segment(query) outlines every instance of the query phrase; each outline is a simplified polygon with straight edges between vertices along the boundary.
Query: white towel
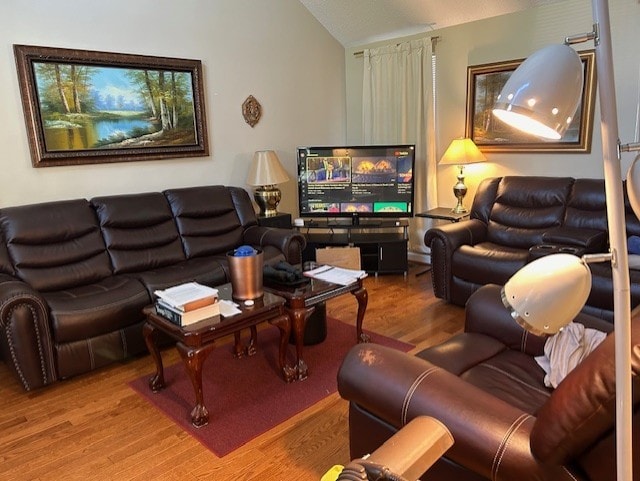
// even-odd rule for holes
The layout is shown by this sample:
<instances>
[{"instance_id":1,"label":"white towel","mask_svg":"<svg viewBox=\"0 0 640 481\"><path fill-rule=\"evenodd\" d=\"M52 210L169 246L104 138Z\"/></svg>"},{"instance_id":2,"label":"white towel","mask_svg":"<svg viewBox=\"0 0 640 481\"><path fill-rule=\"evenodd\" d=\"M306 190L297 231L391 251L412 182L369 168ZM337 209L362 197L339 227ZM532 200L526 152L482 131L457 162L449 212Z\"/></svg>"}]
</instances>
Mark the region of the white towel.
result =
<instances>
[{"instance_id":1,"label":"white towel","mask_svg":"<svg viewBox=\"0 0 640 481\"><path fill-rule=\"evenodd\" d=\"M546 340L544 348L544 355L536 357L536 361L546 373L544 380L545 386L555 388L569 373L605 339L606 333L595 329L585 328L583 324L571 322L560 331Z\"/></svg>"}]
</instances>

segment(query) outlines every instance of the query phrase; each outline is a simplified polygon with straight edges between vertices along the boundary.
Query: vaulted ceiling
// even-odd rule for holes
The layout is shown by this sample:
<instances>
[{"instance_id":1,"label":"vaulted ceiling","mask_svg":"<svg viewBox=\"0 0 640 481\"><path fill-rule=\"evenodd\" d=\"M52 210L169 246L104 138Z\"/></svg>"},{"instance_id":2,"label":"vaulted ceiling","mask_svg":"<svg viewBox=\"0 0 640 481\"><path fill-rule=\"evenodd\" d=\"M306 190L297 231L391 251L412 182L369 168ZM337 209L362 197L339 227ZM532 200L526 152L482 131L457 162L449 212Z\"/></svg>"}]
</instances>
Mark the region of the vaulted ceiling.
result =
<instances>
[{"instance_id":1,"label":"vaulted ceiling","mask_svg":"<svg viewBox=\"0 0 640 481\"><path fill-rule=\"evenodd\" d=\"M563 0L299 0L335 38L345 47L352 47L378 41L426 32L433 30L518 11L544 4L555 3Z\"/></svg>"}]
</instances>

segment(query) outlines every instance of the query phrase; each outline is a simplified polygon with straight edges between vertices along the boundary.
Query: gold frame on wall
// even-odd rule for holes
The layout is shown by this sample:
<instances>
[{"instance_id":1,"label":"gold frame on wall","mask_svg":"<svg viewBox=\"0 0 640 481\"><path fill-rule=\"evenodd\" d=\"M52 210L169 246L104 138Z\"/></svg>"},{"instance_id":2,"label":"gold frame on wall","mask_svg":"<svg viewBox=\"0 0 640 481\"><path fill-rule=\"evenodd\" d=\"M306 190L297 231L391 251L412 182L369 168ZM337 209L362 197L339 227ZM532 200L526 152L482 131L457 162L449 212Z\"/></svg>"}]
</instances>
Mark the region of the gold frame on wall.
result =
<instances>
[{"instance_id":1,"label":"gold frame on wall","mask_svg":"<svg viewBox=\"0 0 640 481\"><path fill-rule=\"evenodd\" d=\"M472 139L482 152L559 152L590 153L593 130L596 79L594 50L578 52L584 67L584 85L581 102L571 125L563 137L557 141L546 141L520 132L506 125L493 116L491 110L496 99L512 72L525 60L523 59L471 66L467 68L466 136Z\"/></svg>"},{"instance_id":2,"label":"gold frame on wall","mask_svg":"<svg viewBox=\"0 0 640 481\"><path fill-rule=\"evenodd\" d=\"M204 100L202 66L200 60L194 60L22 45L13 45L33 167L123 162L209 155Z\"/></svg>"}]
</instances>

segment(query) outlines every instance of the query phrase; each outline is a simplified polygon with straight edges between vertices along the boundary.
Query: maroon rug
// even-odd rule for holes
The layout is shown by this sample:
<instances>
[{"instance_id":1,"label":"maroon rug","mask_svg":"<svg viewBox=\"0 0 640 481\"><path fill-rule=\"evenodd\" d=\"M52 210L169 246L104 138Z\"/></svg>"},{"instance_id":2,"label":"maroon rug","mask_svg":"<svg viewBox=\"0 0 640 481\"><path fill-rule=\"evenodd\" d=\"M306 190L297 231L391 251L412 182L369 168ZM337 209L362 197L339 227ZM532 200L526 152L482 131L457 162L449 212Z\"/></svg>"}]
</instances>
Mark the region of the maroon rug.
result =
<instances>
[{"instance_id":1,"label":"maroon rug","mask_svg":"<svg viewBox=\"0 0 640 481\"><path fill-rule=\"evenodd\" d=\"M196 398L182 362L164 368L166 388L155 394L148 388L148 379L155 369L150 369L150 374L131 382L130 386L219 457L226 455L254 438L337 391L337 372L344 356L355 343L355 327L333 319L328 319L327 340L315 346L305 346L304 357L309 369L309 377L305 380L287 384L277 370L278 330L274 328L260 330L258 337L258 351L256 355L239 359L233 357L230 344L222 345L215 348L208 357L203 368L203 387L205 403L209 411L210 420L207 426L197 429L190 424L190 413ZM371 337L371 342L385 345L407 352L414 346L387 337L366 331ZM289 346L291 363L295 347Z\"/></svg>"}]
</instances>

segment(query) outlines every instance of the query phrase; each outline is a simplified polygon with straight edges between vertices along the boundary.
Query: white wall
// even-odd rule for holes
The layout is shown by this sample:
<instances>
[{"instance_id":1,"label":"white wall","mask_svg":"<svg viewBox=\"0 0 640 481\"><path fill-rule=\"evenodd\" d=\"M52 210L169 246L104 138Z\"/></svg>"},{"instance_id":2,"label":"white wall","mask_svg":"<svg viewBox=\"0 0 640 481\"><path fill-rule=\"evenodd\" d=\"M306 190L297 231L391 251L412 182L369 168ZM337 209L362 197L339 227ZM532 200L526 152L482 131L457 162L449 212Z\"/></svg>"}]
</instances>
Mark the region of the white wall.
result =
<instances>
[{"instance_id":1,"label":"white wall","mask_svg":"<svg viewBox=\"0 0 640 481\"><path fill-rule=\"evenodd\" d=\"M430 32L429 36L438 35L441 39L437 46L437 69L438 95L437 120L438 124L437 153L439 159L452 139L465 134L466 87L466 71L468 66L521 58L550 43L561 43L565 36L591 31L593 21L590 0L566 0L520 12ZM620 138L625 143L635 139L635 122L640 83L640 3L636 0L609 0ZM603 178L599 121L600 109L596 106L591 154L557 153L538 154L486 153L489 162L470 166L466 169L469 191L465 204L470 203L481 178L499 175L540 175ZM347 112L347 142L357 143L362 141L361 121L362 69L363 59L352 54L363 49L361 46L346 50ZM440 206L453 206L456 202L451 190L455 182L455 166L438 167L438 197ZM623 154L622 165L624 174L634 157L630 154ZM579 50L593 48L593 42L575 46ZM365 47L381 45L377 43Z\"/></svg>"},{"instance_id":2,"label":"white wall","mask_svg":"<svg viewBox=\"0 0 640 481\"><path fill-rule=\"evenodd\" d=\"M72 0L1 0L0 5L0 96L3 100L2 123L0 130L0 207L67 198L160 190L165 188L208 184L245 185L246 175L254 150L275 149L293 180L281 186L283 195L280 211L297 212L296 146L312 144L339 144L344 142L345 124L344 49L297 0L116 0L100 1ZM207 157L93 165L32 168L12 48L12 44L23 44L195 59L203 62L205 96L211 155ZM263 107L263 119L253 128L245 124L240 106L248 95L256 97Z\"/></svg>"}]
</instances>

